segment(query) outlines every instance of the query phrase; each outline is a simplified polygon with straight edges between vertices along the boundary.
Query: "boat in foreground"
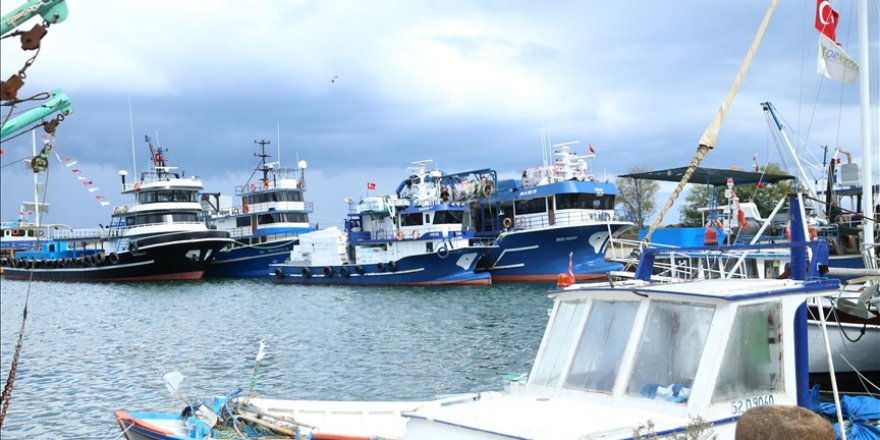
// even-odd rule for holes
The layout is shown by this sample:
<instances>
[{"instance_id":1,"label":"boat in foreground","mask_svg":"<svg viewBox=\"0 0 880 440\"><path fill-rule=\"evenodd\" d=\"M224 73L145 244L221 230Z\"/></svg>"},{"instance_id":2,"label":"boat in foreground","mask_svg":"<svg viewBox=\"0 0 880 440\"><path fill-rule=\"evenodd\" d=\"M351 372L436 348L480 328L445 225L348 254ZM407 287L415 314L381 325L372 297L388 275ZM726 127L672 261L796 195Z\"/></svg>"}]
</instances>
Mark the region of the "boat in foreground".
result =
<instances>
[{"instance_id":1,"label":"boat in foreground","mask_svg":"<svg viewBox=\"0 0 880 440\"><path fill-rule=\"evenodd\" d=\"M220 249L231 243L228 232L208 229L200 217L199 193L203 187L201 181L194 177L184 177L173 167L167 166L161 147L154 149L147 137L151 155L150 168L134 183L125 183L125 172L121 170L123 194L132 194L136 200L134 204L115 207L108 228L62 230L52 231L52 236L39 240L40 249L18 252L15 257L5 262L4 275L7 279L54 281L133 281L196 280L202 278L209 264Z\"/></svg>"},{"instance_id":2,"label":"boat in foreground","mask_svg":"<svg viewBox=\"0 0 880 440\"><path fill-rule=\"evenodd\" d=\"M129 439L200 439L209 434L217 438L230 426L272 425L273 435L290 438L311 433L312 438L405 438L409 440L444 439L572 439L585 438L632 439L635 431L646 437L686 432L732 440L738 419L752 407L782 405L810 406L811 398L807 373L806 300L838 294L839 280L818 278L820 258L807 259L806 247L815 255L822 255L823 242L789 244L795 261L804 263L791 279L702 280L678 283L652 283L649 277L617 282L577 284L549 292L554 304L547 329L527 381L512 383L508 392L486 392L424 402L351 402L276 400L244 397L218 398L184 412L183 416L117 411L117 420ZM648 248L642 256L646 268L660 251Z\"/></svg>"}]
</instances>

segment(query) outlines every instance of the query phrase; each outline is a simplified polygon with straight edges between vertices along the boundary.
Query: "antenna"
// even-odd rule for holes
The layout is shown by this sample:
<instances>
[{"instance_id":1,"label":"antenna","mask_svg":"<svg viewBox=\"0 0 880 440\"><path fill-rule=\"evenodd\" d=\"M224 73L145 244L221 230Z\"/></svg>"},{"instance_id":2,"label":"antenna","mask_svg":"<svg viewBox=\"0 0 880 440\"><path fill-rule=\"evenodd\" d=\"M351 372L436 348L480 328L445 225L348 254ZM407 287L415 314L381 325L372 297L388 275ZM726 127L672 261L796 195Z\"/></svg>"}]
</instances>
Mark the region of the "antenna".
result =
<instances>
[{"instance_id":1,"label":"antenna","mask_svg":"<svg viewBox=\"0 0 880 440\"><path fill-rule=\"evenodd\" d=\"M276 122L277 136L276 135L277 141L277 156L278 160L277 161L280 168L281 162L281 152L280 131L280 122Z\"/></svg>"},{"instance_id":2,"label":"antenna","mask_svg":"<svg viewBox=\"0 0 880 440\"><path fill-rule=\"evenodd\" d=\"M129 95L128 100L130 127L131 143L133 167L132 172L135 176L137 173L136 162L135 147L134 132L133 123L132 108L130 96Z\"/></svg>"}]
</instances>

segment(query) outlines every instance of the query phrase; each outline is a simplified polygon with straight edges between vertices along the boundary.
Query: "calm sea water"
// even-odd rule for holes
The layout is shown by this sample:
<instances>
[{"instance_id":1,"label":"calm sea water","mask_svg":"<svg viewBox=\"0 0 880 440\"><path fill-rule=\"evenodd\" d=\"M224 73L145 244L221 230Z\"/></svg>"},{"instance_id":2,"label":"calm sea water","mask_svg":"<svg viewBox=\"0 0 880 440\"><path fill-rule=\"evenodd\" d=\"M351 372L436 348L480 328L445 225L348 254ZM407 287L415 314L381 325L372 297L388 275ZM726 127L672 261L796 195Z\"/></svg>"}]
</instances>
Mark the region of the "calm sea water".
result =
<instances>
[{"instance_id":1,"label":"calm sea water","mask_svg":"<svg viewBox=\"0 0 880 440\"><path fill-rule=\"evenodd\" d=\"M542 337L551 301L545 296L549 284L503 284L446 288L368 288L274 285L265 280L212 280L195 283L107 284L31 283L1 280L0 289L0 384L6 381L19 331L26 292L31 291L23 347L12 399L2 431L2 439L81 438L115 438L119 433L112 411L180 411L184 404L168 395L161 375L176 370L187 376L180 390L187 399L194 399L226 393L250 384L259 338L265 338L268 354L258 367L256 390L267 398L365 400L428 399L440 394L502 389L504 375L528 373Z\"/></svg>"}]
</instances>

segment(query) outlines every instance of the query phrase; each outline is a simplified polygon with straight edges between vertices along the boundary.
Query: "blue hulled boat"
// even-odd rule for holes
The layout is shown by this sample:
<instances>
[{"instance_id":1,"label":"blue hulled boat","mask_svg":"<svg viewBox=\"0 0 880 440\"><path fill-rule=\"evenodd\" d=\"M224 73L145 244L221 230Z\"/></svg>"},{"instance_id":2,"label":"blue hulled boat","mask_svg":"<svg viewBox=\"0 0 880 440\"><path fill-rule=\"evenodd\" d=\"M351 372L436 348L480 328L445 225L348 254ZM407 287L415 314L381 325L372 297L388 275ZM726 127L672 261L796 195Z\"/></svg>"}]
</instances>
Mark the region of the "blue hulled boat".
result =
<instances>
[{"instance_id":1,"label":"blue hulled boat","mask_svg":"<svg viewBox=\"0 0 880 440\"><path fill-rule=\"evenodd\" d=\"M416 163L414 174L419 180L410 184L411 191L406 196L376 196L366 198L351 208L342 230L335 227L300 235L300 241L293 249L287 262L271 265L277 283L315 284L385 285L484 285L492 283L489 273L475 273L477 261L494 248L490 245L472 244L474 232L464 228L463 223L467 207L462 204L441 201L441 187L437 183L441 173L429 174L425 161Z\"/></svg>"},{"instance_id":2,"label":"blue hulled boat","mask_svg":"<svg viewBox=\"0 0 880 440\"><path fill-rule=\"evenodd\" d=\"M309 221L309 213L313 212L313 203L305 200L304 194L306 189L305 172L308 164L303 160L299 161L297 168L282 168L278 162L267 162L268 155L265 148L269 141L260 141L261 151L254 154L261 159L255 172L261 173L261 177L247 182L235 188L235 196L239 201L238 206L223 207L222 198L218 193L203 194L203 205L209 213L209 223L218 230L228 231L236 242L220 251L205 276L214 277L264 277L270 273L269 264L282 262L288 257L300 234L314 230Z\"/></svg>"},{"instance_id":3,"label":"blue hulled boat","mask_svg":"<svg viewBox=\"0 0 880 440\"><path fill-rule=\"evenodd\" d=\"M491 241L495 247L479 262L478 271L490 272L494 281L555 281L559 273L569 267L570 261L576 280L604 278L608 272L621 269L620 263L605 261L605 252L610 238L617 237L632 226L632 222L620 220L614 209L617 190L614 184L600 181L588 171L588 158L596 157L594 153L579 156L570 150L577 142L554 145L554 161L543 166L525 169L520 180L498 180L495 170L487 169L445 175L440 180L448 200L465 203L470 207L469 221L477 239Z\"/></svg>"}]
</instances>

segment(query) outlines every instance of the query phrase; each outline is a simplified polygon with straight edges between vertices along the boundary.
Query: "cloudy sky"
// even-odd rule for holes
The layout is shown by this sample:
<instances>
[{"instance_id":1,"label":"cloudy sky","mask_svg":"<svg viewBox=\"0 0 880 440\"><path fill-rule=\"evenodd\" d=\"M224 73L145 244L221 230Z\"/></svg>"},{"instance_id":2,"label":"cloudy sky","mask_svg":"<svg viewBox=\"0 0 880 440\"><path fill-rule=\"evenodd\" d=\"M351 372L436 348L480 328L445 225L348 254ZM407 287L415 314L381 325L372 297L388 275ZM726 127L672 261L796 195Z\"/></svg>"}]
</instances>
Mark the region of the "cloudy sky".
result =
<instances>
[{"instance_id":1,"label":"cloudy sky","mask_svg":"<svg viewBox=\"0 0 880 440\"><path fill-rule=\"evenodd\" d=\"M490 167L509 177L541 162L542 131L554 143L578 140L584 152L591 143L599 153L592 163L594 174L611 179L637 165L654 169L683 166L691 161L700 137L723 100L768 5L765 0L648 2L472 0L422 1L300 1L68 0L69 19L50 28L20 96L59 88L69 95L75 112L58 127L57 153L78 162L76 167L101 190L91 194L64 165L52 159L48 179L49 221L87 227L107 222L112 207L101 207L93 196L104 195L113 205L132 202L119 193L118 169L132 169L132 119L137 166L143 168L149 156L143 135L158 137L172 164L203 179L207 190L228 193L247 180L256 164L254 140L268 139L276 156L279 138L282 164L308 161L308 198L315 202L314 220L325 226L339 223L346 209L343 197L364 197L367 181L376 182L378 192L393 192L411 161L430 159L447 172ZM813 27L815 0L780 1L762 45L723 126L717 146L706 158L704 166L751 168L754 153L761 163L781 161L760 104L771 100L789 126L789 134L803 156L821 161L823 145L842 146L860 157L858 86L833 83L816 75L817 33ZM31 154L30 135L2 142L2 220L15 218L21 200L33 198L32 173L14 162ZM840 13L838 39L852 56L858 57L855 3L841 0L832 3ZM2 78L14 74L32 53L22 53L17 38L2 41ZM869 0L874 53L877 49L878 0ZM3 14L22 2L3 1ZM677 212L665 222L677 222Z\"/></svg>"}]
</instances>

